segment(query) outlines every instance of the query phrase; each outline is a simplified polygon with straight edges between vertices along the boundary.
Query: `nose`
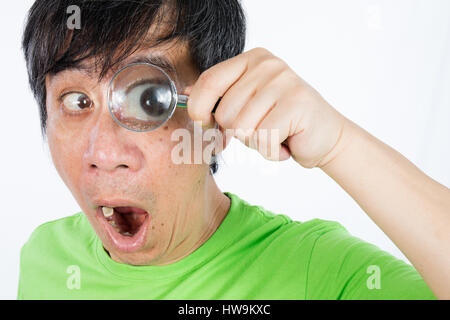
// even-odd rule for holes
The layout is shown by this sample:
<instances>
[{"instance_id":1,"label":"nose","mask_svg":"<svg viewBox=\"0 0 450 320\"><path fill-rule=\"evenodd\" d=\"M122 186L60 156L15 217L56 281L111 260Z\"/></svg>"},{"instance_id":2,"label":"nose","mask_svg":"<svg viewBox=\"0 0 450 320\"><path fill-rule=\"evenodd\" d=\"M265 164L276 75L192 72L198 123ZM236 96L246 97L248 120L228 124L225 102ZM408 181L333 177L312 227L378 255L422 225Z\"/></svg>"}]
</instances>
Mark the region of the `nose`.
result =
<instances>
[{"instance_id":1,"label":"nose","mask_svg":"<svg viewBox=\"0 0 450 320\"><path fill-rule=\"evenodd\" d=\"M94 123L89 129L87 147L83 157L84 166L88 171L96 173L102 172L107 173L112 173L117 171L124 170L135 172L141 168L143 161L143 154L135 142L136 139L130 136L132 133L118 125L112 118L107 108L103 108L102 112L97 119L93 119Z\"/></svg>"}]
</instances>

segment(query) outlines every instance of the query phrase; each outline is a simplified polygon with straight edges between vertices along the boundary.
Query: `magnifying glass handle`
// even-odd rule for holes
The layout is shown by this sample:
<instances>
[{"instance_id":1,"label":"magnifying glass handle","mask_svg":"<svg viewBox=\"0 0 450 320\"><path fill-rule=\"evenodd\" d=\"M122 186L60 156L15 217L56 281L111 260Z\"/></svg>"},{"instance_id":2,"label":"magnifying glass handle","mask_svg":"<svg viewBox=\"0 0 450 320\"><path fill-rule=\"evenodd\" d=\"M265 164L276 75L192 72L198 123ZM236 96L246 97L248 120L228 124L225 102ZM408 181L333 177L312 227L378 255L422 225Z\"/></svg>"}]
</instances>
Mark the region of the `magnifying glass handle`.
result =
<instances>
[{"instance_id":1,"label":"magnifying glass handle","mask_svg":"<svg viewBox=\"0 0 450 320\"><path fill-rule=\"evenodd\" d=\"M185 95L178 95L177 107L182 107L186 108L187 106L187 102L189 97ZM214 107L212 111L212 113L216 113L215 112L221 100L221 98L219 98Z\"/></svg>"}]
</instances>

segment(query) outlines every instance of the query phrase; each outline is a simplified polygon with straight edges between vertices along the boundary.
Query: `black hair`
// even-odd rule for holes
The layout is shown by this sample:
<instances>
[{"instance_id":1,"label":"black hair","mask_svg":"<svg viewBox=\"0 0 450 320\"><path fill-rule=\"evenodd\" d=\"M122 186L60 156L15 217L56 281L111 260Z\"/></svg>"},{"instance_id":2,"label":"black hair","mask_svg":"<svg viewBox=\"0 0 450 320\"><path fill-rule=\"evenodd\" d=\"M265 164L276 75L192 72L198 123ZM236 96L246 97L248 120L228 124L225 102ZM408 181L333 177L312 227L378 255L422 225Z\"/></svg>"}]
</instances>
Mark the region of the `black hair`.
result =
<instances>
[{"instance_id":1,"label":"black hair","mask_svg":"<svg viewBox=\"0 0 450 320\"><path fill-rule=\"evenodd\" d=\"M240 0L36 0L29 11L22 40L22 46L26 61L30 86L39 106L42 135L45 136L47 119L45 78L47 74L54 74L68 68L77 66L86 59L94 58L96 67L99 67L101 78L117 64L125 59L138 49L147 48L172 41L185 41L195 65L200 73L220 62L242 53L245 45L246 27L246 20ZM68 7L76 5L80 10L81 28L68 28ZM148 32L151 26L164 27L155 37L148 37ZM213 156L213 163L209 166L214 174L217 170L217 159Z\"/></svg>"}]
</instances>

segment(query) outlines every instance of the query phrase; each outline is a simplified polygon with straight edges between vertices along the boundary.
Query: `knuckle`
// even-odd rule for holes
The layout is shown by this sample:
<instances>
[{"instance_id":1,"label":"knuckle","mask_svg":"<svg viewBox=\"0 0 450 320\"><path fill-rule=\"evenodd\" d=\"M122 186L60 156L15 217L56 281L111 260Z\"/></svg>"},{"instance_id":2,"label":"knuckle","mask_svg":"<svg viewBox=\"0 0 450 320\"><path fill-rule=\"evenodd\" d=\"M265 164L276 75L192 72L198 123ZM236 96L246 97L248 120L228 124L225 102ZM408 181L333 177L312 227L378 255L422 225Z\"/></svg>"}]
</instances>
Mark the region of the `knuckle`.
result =
<instances>
[{"instance_id":1,"label":"knuckle","mask_svg":"<svg viewBox=\"0 0 450 320\"><path fill-rule=\"evenodd\" d=\"M273 84L280 84L286 87L286 88L290 88L297 87L299 84L298 77L292 70L287 68L282 68L269 82Z\"/></svg>"},{"instance_id":2,"label":"knuckle","mask_svg":"<svg viewBox=\"0 0 450 320\"><path fill-rule=\"evenodd\" d=\"M299 76L291 69L289 68L283 68L280 72L278 76L286 79L295 86L300 85L301 83Z\"/></svg>"},{"instance_id":3,"label":"knuckle","mask_svg":"<svg viewBox=\"0 0 450 320\"><path fill-rule=\"evenodd\" d=\"M217 82L215 74L209 69L205 71L199 76L198 81L200 87L209 90L214 90L216 87Z\"/></svg>"},{"instance_id":4,"label":"knuckle","mask_svg":"<svg viewBox=\"0 0 450 320\"><path fill-rule=\"evenodd\" d=\"M271 144L274 143L270 138L268 134L267 133L268 129L260 129L255 132L255 133L253 137L254 145L255 145L255 149L267 159L270 154L269 149L271 148Z\"/></svg>"},{"instance_id":5,"label":"knuckle","mask_svg":"<svg viewBox=\"0 0 450 320\"><path fill-rule=\"evenodd\" d=\"M200 117L198 113L195 109L192 108L188 108L188 113L191 119L194 121L200 120Z\"/></svg>"},{"instance_id":6,"label":"knuckle","mask_svg":"<svg viewBox=\"0 0 450 320\"><path fill-rule=\"evenodd\" d=\"M200 109L193 104L193 106L190 106L189 100L188 102L188 107L187 109L189 116L193 121L197 121L202 120L202 115Z\"/></svg>"},{"instance_id":7,"label":"knuckle","mask_svg":"<svg viewBox=\"0 0 450 320\"><path fill-rule=\"evenodd\" d=\"M228 128L229 126L226 120L225 111L224 113L224 109L219 103L219 106L216 111L214 115L214 117L218 124L219 124L223 127Z\"/></svg>"},{"instance_id":8,"label":"knuckle","mask_svg":"<svg viewBox=\"0 0 450 320\"><path fill-rule=\"evenodd\" d=\"M250 51L258 55L265 56L272 56L272 54L268 49L261 47L257 47L253 49Z\"/></svg>"},{"instance_id":9,"label":"knuckle","mask_svg":"<svg viewBox=\"0 0 450 320\"><path fill-rule=\"evenodd\" d=\"M237 122L235 122L231 124L231 128L234 136L242 141L246 141L246 145L248 142L248 141L251 137L252 130L250 129L243 128L242 125Z\"/></svg>"},{"instance_id":10,"label":"knuckle","mask_svg":"<svg viewBox=\"0 0 450 320\"><path fill-rule=\"evenodd\" d=\"M260 67L266 70L283 70L287 68L287 67L286 63L282 60L274 56L272 56L264 59L259 63Z\"/></svg>"}]
</instances>

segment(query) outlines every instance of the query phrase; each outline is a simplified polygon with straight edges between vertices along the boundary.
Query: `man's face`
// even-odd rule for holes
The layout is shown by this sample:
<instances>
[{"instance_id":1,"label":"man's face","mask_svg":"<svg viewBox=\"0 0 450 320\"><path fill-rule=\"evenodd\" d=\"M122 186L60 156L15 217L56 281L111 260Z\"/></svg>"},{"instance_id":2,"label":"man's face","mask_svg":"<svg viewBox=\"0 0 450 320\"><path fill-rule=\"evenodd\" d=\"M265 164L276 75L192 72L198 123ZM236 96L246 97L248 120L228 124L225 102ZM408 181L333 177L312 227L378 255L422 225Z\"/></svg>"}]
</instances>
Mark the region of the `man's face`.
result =
<instances>
[{"instance_id":1,"label":"man's face","mask_svg":"<svg viewBox=\"0 0 450 320\"><path fill-rule=\"evenodd\" d=\"M209 169L207 163L199 165L175 165L171 159L172 148L179 142L170 140L174 129L185 128L193 132L193 124L185 108L178 108L170 120L163 126L152 132L135 132L124 129L113 120L107 106L107 88L113 74L109 74L99 82L97 73L73 69L69 69L46 78L48 120L47 125L48 143L55 167L84 212L112 258L123 263L139 265L148 264L167 264L171 256L177 255L177 245L198 233L204 221L202 202L195 200L201 198L208 182ZM175 68L177 74L169 74L175 82L178 91L182 94L185 87L193 84L199 75L191 60L185 46L178 45L165 48L161 47L138 51L124 61L123 65L139 56L159 55L170 61ZM68 113L60 98L69 92L82 93L90 99L92 106L74 114ZM134 236L118 234L102 214L101 206L114 207L125 213L120 215L120 223L128 229ZM139 213L137 209L145 210L146 214ZM136 208L132 214L130 207Z\"/></svg>"}]
</instances>

